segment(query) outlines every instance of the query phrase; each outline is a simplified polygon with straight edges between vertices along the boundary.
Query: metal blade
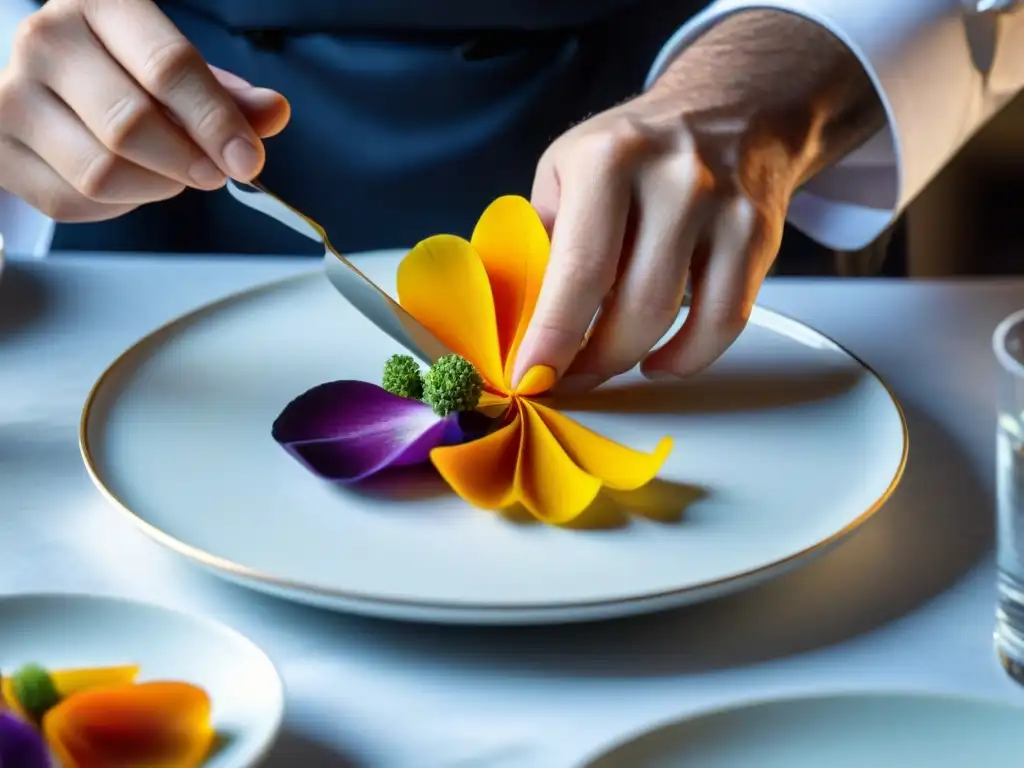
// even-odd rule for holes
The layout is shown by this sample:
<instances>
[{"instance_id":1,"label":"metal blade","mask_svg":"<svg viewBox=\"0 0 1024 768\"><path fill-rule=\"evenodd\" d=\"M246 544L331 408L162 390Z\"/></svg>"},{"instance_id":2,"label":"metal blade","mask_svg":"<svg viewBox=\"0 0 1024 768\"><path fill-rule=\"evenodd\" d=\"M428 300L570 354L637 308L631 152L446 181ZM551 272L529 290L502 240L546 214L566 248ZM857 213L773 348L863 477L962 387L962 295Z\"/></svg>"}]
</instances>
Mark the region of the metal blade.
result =
<instances>
[{"instance_id":1,"label":"metal blade","mask_svg":"<svg viewBox=\"0 0 1024 768\"><path fill-rule=\"evenodd\" d=\"M316 222L287 204L256 181L245 183L228 180L227 191L239 202L274 219L297 232L324 245L325 249L324 264L326 275L336 290L363 315L414 355L428 364L451 352L442 342L360 271L331 245L324 229Z\"/></svg>"}]
</instances>

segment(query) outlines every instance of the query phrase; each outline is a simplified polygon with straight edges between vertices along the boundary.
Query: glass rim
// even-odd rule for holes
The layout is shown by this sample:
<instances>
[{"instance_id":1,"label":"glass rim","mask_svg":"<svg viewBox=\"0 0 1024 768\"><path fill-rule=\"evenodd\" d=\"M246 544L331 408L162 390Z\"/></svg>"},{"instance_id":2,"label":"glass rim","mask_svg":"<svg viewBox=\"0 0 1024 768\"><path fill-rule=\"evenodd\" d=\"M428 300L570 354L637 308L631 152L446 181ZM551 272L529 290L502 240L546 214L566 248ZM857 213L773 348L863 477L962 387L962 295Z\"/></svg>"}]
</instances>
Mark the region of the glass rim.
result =
<instances>
[{"instance_id":1,"label":"glass rim","mask_svg":"<svg viewBox=\"0 0 1024 768\"><path fill-rule=\"evenodd\" d=\"M1024 323L1024 309L1016 311L1003 319L997 326L992 337L992 344L994 353L1002 368L1013 375L1024 378L1024 363L1009 353L1006 348L1006 339L1013 328Z\"/></svg>"}]
</instances>

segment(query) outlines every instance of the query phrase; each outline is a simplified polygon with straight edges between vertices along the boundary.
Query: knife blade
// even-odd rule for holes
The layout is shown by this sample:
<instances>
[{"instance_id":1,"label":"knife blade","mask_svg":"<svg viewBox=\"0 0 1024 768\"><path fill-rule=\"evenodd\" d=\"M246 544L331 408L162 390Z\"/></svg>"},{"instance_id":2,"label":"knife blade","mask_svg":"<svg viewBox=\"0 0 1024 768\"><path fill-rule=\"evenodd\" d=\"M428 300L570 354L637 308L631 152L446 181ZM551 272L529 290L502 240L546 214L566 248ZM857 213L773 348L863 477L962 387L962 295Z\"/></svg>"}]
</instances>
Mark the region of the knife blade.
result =
<instances>
[{"instance_id":1,"label":"knife blade","mask_svg":"<svg viewBox=\"0 0 1024 768\"><path fill-rule=\"evenodd\" d=\"M315 221L283 201L256 180L246 183L229 180L226 186L230 195L240 203L274 219L302 235L323 244L325 249L324 264L325 273L335 289L365 317L418 358L429 365L451 352L441 341L332 246L324 228Z\"/></svg>"}]
</instances>

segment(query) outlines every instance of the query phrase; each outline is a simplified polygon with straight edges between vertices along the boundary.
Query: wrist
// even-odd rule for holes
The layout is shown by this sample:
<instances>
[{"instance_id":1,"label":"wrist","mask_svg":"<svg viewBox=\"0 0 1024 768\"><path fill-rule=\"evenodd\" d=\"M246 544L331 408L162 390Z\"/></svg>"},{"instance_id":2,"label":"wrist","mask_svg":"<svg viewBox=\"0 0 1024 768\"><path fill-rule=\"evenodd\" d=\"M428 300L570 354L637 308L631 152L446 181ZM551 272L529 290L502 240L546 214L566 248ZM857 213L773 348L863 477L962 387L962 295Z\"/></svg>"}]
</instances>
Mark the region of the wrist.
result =
<instances>
[{"instance_id":1,"label":"wrist","mask_svg":"<svg viewBox=\"0 0 1024 768\"><path fill-rule=\"evenodd\" d=\"M866 140L884 124L884 114L873 85L855 55L826 29L796 14L767 9L738 12L723 19L678 56L644 95L660 110L671 109L724 161L731 162L743 176L753 173L793 189L822 168L840 158Z\"/></svg>"}]
</instances>

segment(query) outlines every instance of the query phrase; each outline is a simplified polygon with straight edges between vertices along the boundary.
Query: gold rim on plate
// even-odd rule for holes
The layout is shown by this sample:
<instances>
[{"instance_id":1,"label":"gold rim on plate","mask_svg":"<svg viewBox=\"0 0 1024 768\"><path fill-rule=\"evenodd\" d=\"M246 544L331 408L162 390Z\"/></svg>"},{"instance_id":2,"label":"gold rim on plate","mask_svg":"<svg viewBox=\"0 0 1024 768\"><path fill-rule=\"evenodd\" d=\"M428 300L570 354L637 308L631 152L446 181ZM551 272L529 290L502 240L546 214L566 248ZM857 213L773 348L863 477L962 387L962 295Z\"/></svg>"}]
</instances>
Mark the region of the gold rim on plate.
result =
<instances>
[{"instance_id":1,"label":"gold rim on plate","mask_svg":"<svg viewBox=\"0 0 1024 768\"><path fill-rule=\"evenodd\" d=\"M901 481L909 454L909 431L904 412L893 390L874 369L845 347L819 331L811 329L818 337L826 340L857 363L880 383L895 407L900 421L903 442L901 458L889 486L867 510L834 534L798 552L765 565L725 577L681 588L619 598L583 600L569 602L493 604L455 601L428 601L375 595L328 588L264 573L182 542L145 520L132 510L106 486L96 466L89 443L88 428L91 409L101 389L131 354L157 337L194 320L200 315L214 312L240 300L293 283L299 283L322 275L322 270L318 269L233 293L173 319L144 336L119 355L104 371L91 388L83 407L79 427L79 448L89 477L101 494L144 533L163 546L204 567L243 580L257 582L279 590L306 593L321 599L338 600L397 608L486 613L560 612L581 609L609 608L685 597L695 593L716 591L776 571L782 572L799 561L821 555L871 518L891 496ZM809 326L780 312L761 307L772 315L805 328Z\"/></svg>"}]
</instances>

